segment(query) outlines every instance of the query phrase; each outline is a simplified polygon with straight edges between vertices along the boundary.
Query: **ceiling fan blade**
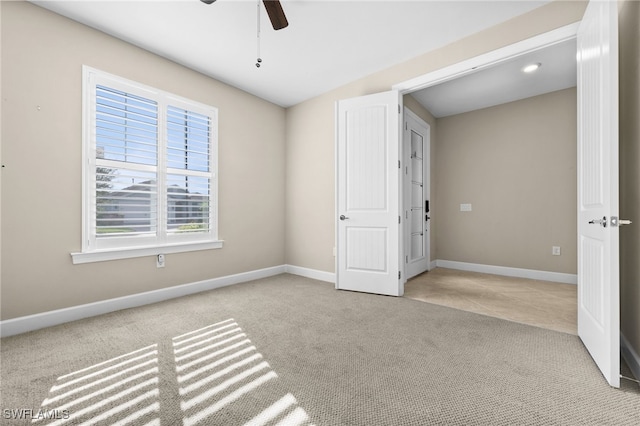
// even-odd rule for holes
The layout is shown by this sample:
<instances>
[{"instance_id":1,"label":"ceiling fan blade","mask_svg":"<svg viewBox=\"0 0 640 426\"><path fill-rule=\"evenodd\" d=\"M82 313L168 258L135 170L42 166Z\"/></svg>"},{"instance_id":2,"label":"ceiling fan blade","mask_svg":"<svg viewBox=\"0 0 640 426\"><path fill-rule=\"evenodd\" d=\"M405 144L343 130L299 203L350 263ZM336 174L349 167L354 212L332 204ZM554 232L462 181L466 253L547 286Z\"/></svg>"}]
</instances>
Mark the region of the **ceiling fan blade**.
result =
<instances>
[{"instance_id":1,"label":"ceiling fan blade","mask_svg":"<svg viewBox=\"0 0 640 426\"><path fill-rule=\"evenodd\" d=\"M211 4L215 2L217 0L200 0L204 3L207 4Z\"/></svg>"},{"instance_id":2,"label":"ceiling fan blade","mask_svg":"<svg viewBox=\"0 0 640 426\"><path fill-rule=\"evenodd\" d=\"M288 22L283 10L283 9L279 0L263 0L263 3L267 12L271 22L274 30L279 30L288 26Z\"/></svg>"}]
</instances>

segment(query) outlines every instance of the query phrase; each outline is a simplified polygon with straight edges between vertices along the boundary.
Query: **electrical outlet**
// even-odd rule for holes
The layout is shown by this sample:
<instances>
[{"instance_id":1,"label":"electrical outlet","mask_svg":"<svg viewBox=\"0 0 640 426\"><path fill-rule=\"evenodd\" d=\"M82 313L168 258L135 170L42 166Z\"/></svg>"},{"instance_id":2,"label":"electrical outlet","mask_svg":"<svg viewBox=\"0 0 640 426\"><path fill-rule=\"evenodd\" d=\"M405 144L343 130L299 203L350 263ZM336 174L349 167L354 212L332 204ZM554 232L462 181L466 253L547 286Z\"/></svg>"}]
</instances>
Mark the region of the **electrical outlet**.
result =
<instances>
[{"instance_id":1,"label":"electrical outlet","mask_svg":"<svg viewBox=\"0 0 640 426\"><path fill-rule=\"evenodd\" d=\"M158 255L157 256L157 268L164 268L165 266L165 256L164 254L160 254Z\"/></svg>"},{"instance_id":2,"label":"electrical outlet","mask_svg":"<svg viewBox=\"0 0 640 426\"><path fill-rule=\"evenodd\" d=\"M556 256L560 256L561 254L561 247L559 246L553 246L552 249L552 255Z\"/></svg>"},{"instance_id":3,"label":"electrical outlet","mask_svg":"<svg viewBox=\"0 0 640 426\"><path fill-rule=\"evenodd\" d=\"M466 204L460 204L460 211L464 212L468 212L472 211L472 204L464 203Z\"/></svg>"}]
</instances>

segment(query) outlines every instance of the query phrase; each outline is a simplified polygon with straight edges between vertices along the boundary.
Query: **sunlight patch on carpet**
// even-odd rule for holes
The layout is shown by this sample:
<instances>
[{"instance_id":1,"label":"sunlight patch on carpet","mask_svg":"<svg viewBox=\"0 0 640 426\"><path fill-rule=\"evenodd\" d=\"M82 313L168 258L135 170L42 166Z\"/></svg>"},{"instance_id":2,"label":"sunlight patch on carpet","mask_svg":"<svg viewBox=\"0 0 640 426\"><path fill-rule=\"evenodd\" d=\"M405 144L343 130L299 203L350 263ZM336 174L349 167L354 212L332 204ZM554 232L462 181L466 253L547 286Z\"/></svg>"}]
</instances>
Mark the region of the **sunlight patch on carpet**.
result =
<instances>
[{"instance_id":1,"label":"sunlight patch on carpet","mask_svg":"<svg viewBox=\"0 0 640 426\"><path fill-rule=\"evenodd\" d=\"M181 410L183 426L188 426L217 424L255 426L275 425L298 426L311 426L310 417L293 395L284 391L278 383L278 376L237 323L232 318L171 338L172 354L162 354L158 343L103 361L58 377L42 404L38 416L32 419L32 423L41 426L79 425L90 426L98 423L122 426L159 426L163 405L162 395L173 395L180 400L178 405L165 405L164 410ZM176 385L167 389L166 378L161 385L163 375Z\"/></svg>"},{"instance_id":2,"label":"sunlight patch on carpet","mask_svg":"<svg viewBox=\"0 0 640 426\"><path fill-rule=\"evenodd\" d=\"M32 419L32 424L55 426L66 424L89 426L105 420L111 424L118 425L159 423L159 401L158 356L157 343L59 377L46 398L42 403L40 412L45 414Z\"/></svg>"},{"instance_id":3,"label":"sunlight patch on carpet","mask_svg":"<svg viewBox=\"0 0 640 426\"><path fill-rule=\"evenodd\" d=\"M251 426L262 426L268 423L296 426L301 425L309 425L309 416L298 404L295 398L289 393L277 399L279 389L269 386L278 377L239 326L232 318L173 338L176 370L181 399L180 406L185 414L183 421L184 426L206 424L228 406L232 404L240 404L255 410L255 416L243 424ZM246 408L237 411L247 412Z\"/></svg>"}]
</instances>

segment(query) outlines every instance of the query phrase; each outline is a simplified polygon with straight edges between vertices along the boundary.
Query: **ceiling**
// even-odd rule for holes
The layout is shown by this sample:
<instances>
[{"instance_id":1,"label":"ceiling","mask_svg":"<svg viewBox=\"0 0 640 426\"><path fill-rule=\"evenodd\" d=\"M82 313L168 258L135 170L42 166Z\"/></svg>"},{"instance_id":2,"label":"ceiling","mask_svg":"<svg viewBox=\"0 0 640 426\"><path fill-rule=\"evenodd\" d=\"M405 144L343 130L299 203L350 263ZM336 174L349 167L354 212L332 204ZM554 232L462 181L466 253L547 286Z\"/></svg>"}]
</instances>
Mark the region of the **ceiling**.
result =
<instances>
[{"instance_id":1,"label":"ceiling","mask_svg":"<svg viewBox=\"0 0 640 426\"><path fill-rule=\"evenodd\" d=\"M80 1L31 0L36 4L121 39L281 106L288 107L383 69L443 46L546 4L551 0L474 1L320 0L281 0L289 22L289 27L278 31L272 30L263 5L258 9L258 0L219 0L209 6L198 0ZM263 61L260 69L255 66L257 55L257 13L260 9L260 55Z\"/></svg>"},{"instance_id":2,"label":"ceiling","mask_svg":"<svg viewBox=\"0 0 640 426\"><path fill-rule=\"evenodd\" d=\"M412 96L437 118L453 115L497 105L576 86L576 40L572 39L564 42L533 51L453 80L412 93ZM537 63L542 65L534 72L528 74L522 71L525 66Z\"/></svg>"}]
</instances>

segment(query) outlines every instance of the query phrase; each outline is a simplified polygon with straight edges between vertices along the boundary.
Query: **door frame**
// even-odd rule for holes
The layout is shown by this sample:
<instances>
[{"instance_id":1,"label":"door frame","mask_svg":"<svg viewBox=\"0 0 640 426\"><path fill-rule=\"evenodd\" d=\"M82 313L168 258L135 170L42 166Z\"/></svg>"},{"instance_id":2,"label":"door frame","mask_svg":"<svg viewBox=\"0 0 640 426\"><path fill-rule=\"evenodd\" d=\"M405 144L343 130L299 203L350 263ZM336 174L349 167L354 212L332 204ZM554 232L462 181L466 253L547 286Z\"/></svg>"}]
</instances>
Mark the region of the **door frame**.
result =
<instances>
[{"instance_id":1,"label":"door frame","mask_svg":"<svg viewBox=\"0 0 640 426\"><path fill-rule=\"evenodd\" d=\"M576 38L580 22L576 22L522 41L477 56L393 85L392 90L398 90L401 95L407 94L470 74L528 53Z\"/></svg>"}]
</instances>

